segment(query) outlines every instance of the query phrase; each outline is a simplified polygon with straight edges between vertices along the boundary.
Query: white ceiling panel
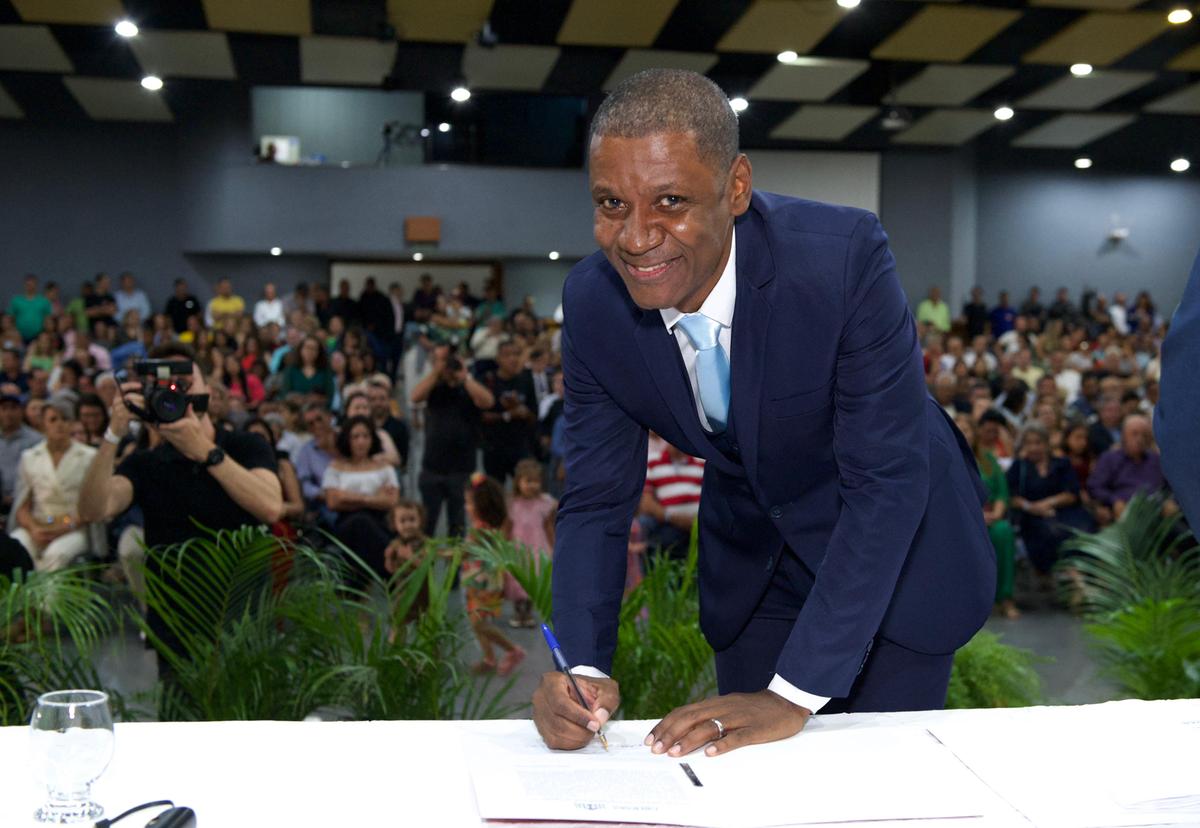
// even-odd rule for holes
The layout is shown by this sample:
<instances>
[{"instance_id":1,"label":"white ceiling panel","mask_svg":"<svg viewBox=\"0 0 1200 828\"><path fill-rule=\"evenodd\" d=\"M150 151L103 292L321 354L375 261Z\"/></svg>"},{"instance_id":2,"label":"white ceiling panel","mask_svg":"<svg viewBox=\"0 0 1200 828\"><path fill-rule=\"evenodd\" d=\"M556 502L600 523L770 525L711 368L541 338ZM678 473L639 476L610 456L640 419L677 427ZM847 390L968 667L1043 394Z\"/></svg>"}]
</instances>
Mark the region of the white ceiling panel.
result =
<instances>
[{"instance_id":1,"label":"white ceiling panel","mask_svg":"<svg viewBox=\"0 0 1200 828\"><path fill-rule=\"evenodd\" d=\"M348 37L313 36L300 38L301 79L305 83L340 85L357 85L378 86L382 78L390 74L394 65L397 43Z\"/></svg>"},{"instance_id":2,"label":"white ceiling panel","mask_svg":"<svg viewBox=\"0 0 1200 828\"><path fill-rule=\"evenodd\" d=\"M998 123L991 111L982 110L955 110L943 109L932 111L921 118L906 130L893 137L892 142L902 144L923 144L955 146L964 144Z\"/></svg>"},{"instance_id":3,"label":"white ceiling panel","mask_svg":"<svg viewBox=\"0 0 1200 828\"><path fill-rule=\"evenodd\" d=\"M484 48L472 43L467 46L464 52L462 63L463 72L471 88L539 91L557 61L560 51L559 47L528 45L499 45L492 48Z\"/></svg>"},{"instance_id":4,"label":"white ceiling panel","mask_svg":"<svg viewBox=\"0 0 1200 828\"><path fill-rule=\"evenodd\" d=\"M1200 115L1200 82L1199 82L1160 98L1144 107L1147 112L1162 113Z\"/></svg>"},{"instance_id":5,"label":"white ceiling panel","mask_svg":"<svg viewBox=\"0 0 1200 828\"><path fill-rule=\"evenodd\" d=\"M878 107L860 106L803 105L769 134L772 139L789 139L823 141L840 141L878 114Z\"/></svg>"},{"instance_id":6,"label":"white ceiling panel","mask_svg":"<svg viewBox=\"0 0 1200 828\"><path fill-rule=\"evenodd\" d=\"M0 25L0 70L39 72L68 73L75 71L72 63L48 27L37 25Z\"/></svg>"},{"instance_id":7,"label":"white ceiling panel","mask_svg":"<svg viewBox=\"0 0 1200 828\"><path fill-rule=\"evenodd\" d=\"M689 70L702 74L706 73L717 61L717 54L707 53L635 49L629 49L624 55L612 72L603 87L604 91L609 91L624 80L640 71L653 68L663 68Z\"/></svg>"},{"instance_id":8,"label":"white ceiling panel","mask_svg":"<svg viewBox=\"0 0 1200 828\"><path fill-rule=\"evenodd\" d=\"M776 63L751 89L748 96L751 100L758 99L804 101L824 101L864 72L870 66L867 61L802 56L792 63Z\"/></svg>"},{"instance_id":9,"label":"white ceiling panel","mask_svg":"<svg viewBox=\"0 0 1200 828\"><path fill-rule=\"evenodd\" d=\"M1094 109L1150 82L1156 77L1153 72L1136 72L1112 70L1097 70L1084 77L1066 76L1019 100L1017 104L1018 108L1081 110Z\"/></svg>"},{"instance_id":10,"label":"white ceiling panel","mask_svg":"<svg viewBox=\"0 0 1200 828\"><path fill-rule=\"evenodd\" d=\"M145 30L129 42L143 70L161 77L177 77L235 79L236 73L226 35L218 32Z\"/></svg>"},{"instance_id":11,"label":"white ceiling panel","mask_svg":"<svg viewBox=\"0 0 1200 828\"><path fill-rule=\"evenodd\" d=\"M143 89L137 80L67 76L62 81L91 118L98 120L129 121L172 121L173 117L161 94Z\"/></svg>"},{"instance_id":12,"label":"white ceiling panel","mask_svg":"<svg viewBox=\"0 0 1200 828\"><path fill-rule=\"evenodd\" d=\"M1077 149L1133 122L1137 116L1130 114L1090 114L1061 115L1021 135L1012 142L1013 146L1026 147Z\"/></svg>"},{"instance_id":13,"label":"white ceiling panel","mask_svg":"<svg viewBox=\"0 0 1200 828\"><path fill-rule=\"evenodd\" d=\"M1008 66L968 65L930 65L895 90L895 102L902 104L936 106L962 106L1013 74L1015 70Z\"/></svg>"},{"instance_id":14,"label":"white ceiling panel","mask_svg":"<svg viewBox=\"0 0 1200 828\"><path fill-rule=\"evenodd\" d=\"M13 119L23 118L24 114L20 106L8 93L1 85L0 87L0 118Z\"/></svg>"}]
</instances>

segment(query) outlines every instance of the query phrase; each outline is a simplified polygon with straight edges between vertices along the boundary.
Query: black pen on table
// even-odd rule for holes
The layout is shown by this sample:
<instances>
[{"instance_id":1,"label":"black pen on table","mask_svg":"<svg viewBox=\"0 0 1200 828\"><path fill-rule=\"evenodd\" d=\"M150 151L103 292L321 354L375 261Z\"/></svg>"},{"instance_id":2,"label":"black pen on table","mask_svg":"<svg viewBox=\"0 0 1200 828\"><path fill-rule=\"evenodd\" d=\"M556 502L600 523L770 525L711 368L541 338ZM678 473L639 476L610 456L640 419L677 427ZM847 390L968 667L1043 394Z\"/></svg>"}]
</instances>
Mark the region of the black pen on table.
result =
<instances>
[{"instance_id":1,"label":"black pen on table","mask_svg":"<svg viewBox=\"0 0 1200 828\"><path fill-rule=\"evenodd\" d=\"M543 634L550 651L557 670L565 674L573 689L581 705L590 715L591 712L567 661L553 633L544 622L541 626ZM608 743L602 732L598 728L596 735L605 750L608 751Z\"/></svg>"}]
</instances>

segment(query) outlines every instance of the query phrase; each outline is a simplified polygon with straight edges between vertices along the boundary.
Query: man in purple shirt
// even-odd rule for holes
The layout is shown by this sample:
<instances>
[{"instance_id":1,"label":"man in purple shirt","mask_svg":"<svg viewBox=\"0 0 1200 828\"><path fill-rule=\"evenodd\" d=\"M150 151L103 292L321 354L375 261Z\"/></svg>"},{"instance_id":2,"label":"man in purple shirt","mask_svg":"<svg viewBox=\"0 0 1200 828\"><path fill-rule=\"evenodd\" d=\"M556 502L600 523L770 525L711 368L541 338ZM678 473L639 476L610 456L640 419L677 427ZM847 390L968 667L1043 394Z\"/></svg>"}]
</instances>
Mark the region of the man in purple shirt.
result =
<instances>
[{"instance_id":1,"label":"man in purple shirt","mask_svg":"<svg viewBox=\"0 0 1200 828\"><path fill-rule=\"evenodd\" d=\"M1154 494L1166 487L1158 452L1152 449L1153 439L1150 421L1142 415L1133 415L1126 418L1122 427L1120 444L1101 455L1088 479L1088 489L1094 499L1105 508L1111 509L1113 518L1120 518L1129 500L1137 493ZM1166 509L1172 511L1176 508L1172 502L1168 502Z\"/></svg>"}]
</instances>

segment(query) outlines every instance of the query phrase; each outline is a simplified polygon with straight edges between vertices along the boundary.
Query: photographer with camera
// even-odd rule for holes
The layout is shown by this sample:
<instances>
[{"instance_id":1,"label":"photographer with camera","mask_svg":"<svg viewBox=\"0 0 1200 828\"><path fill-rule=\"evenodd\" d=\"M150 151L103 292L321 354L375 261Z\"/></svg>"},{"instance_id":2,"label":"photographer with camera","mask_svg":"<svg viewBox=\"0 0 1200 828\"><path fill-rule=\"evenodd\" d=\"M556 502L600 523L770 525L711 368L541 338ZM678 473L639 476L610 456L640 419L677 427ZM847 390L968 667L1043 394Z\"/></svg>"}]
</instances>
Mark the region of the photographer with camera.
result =
<instances>
[{"instance_id":1,"label":"photographer with camera","mask_svg":"<svg viewBox=\"0 0 1200 828\"><path fill-rule=\"evenodd\" d=\"M136 502L145 516L145 542L151 548L183 542L199 534L194 521L212 530L231 530L249 524L273 524L283 515L283 500L272 447L258 435L215 428L208 414L208 390L204 376L191 360L191 350L182 345L167 345L154 350L154 359L134 365L141 382L126 380L112 406L109 427L83 482L79 503L79 517L86 522L110 520ZM114 470L116 451L135 417L162 438L159 446L127 456ZM166 632L151 613L150 624L165 639ZM147 565L155 566L152 554Z\"/></svg>"},{"instance_id":2,"label":"photographer with camera","mask_svg":"<svg viewBox=\"0 0 1200 828\"><path fill-rule=\"evenodd\" d=\"M493 394L472 376L463 362L448 346L438 346L433 353L431 371L412 388L411 397L413 403L426 403L423 461L418 485L426 513L426 536L434 536L444 502L447 509L448 535L461 537L465 528L463 491L468 477L475 469L479 438L480 411L490 409L496 404Z\"/></svg>"}]
</instances>

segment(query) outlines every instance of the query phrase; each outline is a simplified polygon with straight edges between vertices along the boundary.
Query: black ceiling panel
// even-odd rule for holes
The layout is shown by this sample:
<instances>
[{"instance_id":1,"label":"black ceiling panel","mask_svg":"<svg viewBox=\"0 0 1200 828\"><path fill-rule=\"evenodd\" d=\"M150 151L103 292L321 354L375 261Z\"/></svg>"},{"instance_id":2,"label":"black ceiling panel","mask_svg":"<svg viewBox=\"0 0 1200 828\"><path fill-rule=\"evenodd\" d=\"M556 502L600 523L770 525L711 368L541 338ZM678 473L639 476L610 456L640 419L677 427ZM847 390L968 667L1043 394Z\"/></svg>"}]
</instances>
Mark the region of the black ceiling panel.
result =
<instances>
[{"instance_id":1,"label":"black ceiling panel","mask_svg":"<svg viewBox=\"0 0 1200 828\"><path fill-rule=\"evenodd\" d=\"M909 2L874 2L847 14L810 53L817 56L852 58L864 58L894 31L913 17L921 10L921 4Z\"/></svg>"},{"instance_id":2,"label":"black ceiling panel","mask_svg":"<svg viewBox=\"0 0 1200 828\"><path fill-rule=\"evenodd\" d=\"M229 33L228 39L238 78L247 83L267 85L294 85L300 83L299 58L299 44L297 38L284 36L237 33Z\"/></svg>"},{"instance_id":3,"label":"black ceiling panel","mask_svg":"<svg viewBox=\"0 0 1200 828\"><path fill-rule=\"evenodd\" d=\"M1067 26L1082 17L1085 13L1074 10L1040 7L1031 7L1018 19L969 57L968 62L983 64L1019 64L1024 55L1059 32Z\"/></svg>"},{"instance_id":4,"label":"black ceiling panel","mask_svg":"<svg viewBox=\"0 0 1200 828\"><path fill-rule=\"evenodd\" d=\"M491 27L500 44L517 43L539 45L555 45L559 31L571 5L571 0L495 0L489 19Z\"/></svg>"},{"instance_id":5,"label":"black ceiling panel","mask_svg":"<svg viewBox=\"0 0 1200 828\"><path fill-rule=\"evenodd\" d=\"M127 40L117 35L111 27L54 25L51 29L59 43L70 58L77 74L86 76L132 78L140 76L141 68Z\"/></svg>"},{"instance_id":6,"label":"black ceiling panel","mask_svg":"<svg viewBox=\"0 0 1200 828\"><path fill-rule=\"evenodd\" d=\"M403 43L399 44L393 68L387 82L387 88L392 89L429 91L446 95L461 75L463 46L455 44Z\"/></svg>"},{"instance_id":7,"label":"black ceiling panel","mask_svg":"<svg viewBox=\"0 0 1200 828\"><path fill-rule=\"evenodd\" d=\"M1167 64L1180 53L1200 43L1200 25L1194 20L1191 24L1171 27L1160 35L1114 64L1114 68L1137 70L1155 70Z\"/></svg>"},{"instance_id":8,"label":"black ceiling panel","mask_svg":"<svg viewBox=\"0 0 1200 828\"><path fill-rule=\"evenodd\" d=\"M727 0L723 3L710 0L680 0L660 32L654 44L654 48L687 51L713 51L725 33L742 15L751 4L752 0Z\"/></svg>"},{"instance_id":9,"label":"black ceiling panel","mask_svg":"<svg viewBox=\"0 0 1200 828\"><path fill-rule=\"evenodd\" d=\"M64 84L61 76L41 73L4 73L3 86L23 110L27 119L36 122L69 123L84 122L89 120L86 113Z\"/></svg>"},{"instance_id":10,"label":"black ceiling panel","mask_svg":"<svg viewBox=\"0 0 1200 828\"><path fill-rule=\"evenodd\" d=\"M568 47L562 49L560 55L543 86L543 90L548 94L565 95L590 95L599 93L603 85L622 58L625 50L616 48Z\"/></svg>"},{"instance_id":11,"label":"black ceiling panel","mask_svg":"<svg viewBox=\"0 0 1200 828\"><path fill-rule=\"evenodd\" d=\"M166 2L159 0L123 0L129 19L142 28L177 30L207 30L207 21L201 0L173 0Z\"/></svg>"},{"instance_id":12,"label":"black ceiling panel","mask_svg":"<svg viewBox=\"0 0 1200 828\"><path fill-rule=\"evenodd\" d=\"M730 96L747 95L753 86L776 62L775 55L739 53L723 53L706 74Z\"/></svg>"},{"instance_id":13,"label":"black ceiling panel","mask_svg":"<svg viewBox=\"0 0 1200 828\"><path fill-rule=\"evenodd\" d=\"M395 38L395 32L388 20L386 0L311 0L311 14L313 33L320 35L375 38L390 40Z\"/></svg>"}]
</instances>

